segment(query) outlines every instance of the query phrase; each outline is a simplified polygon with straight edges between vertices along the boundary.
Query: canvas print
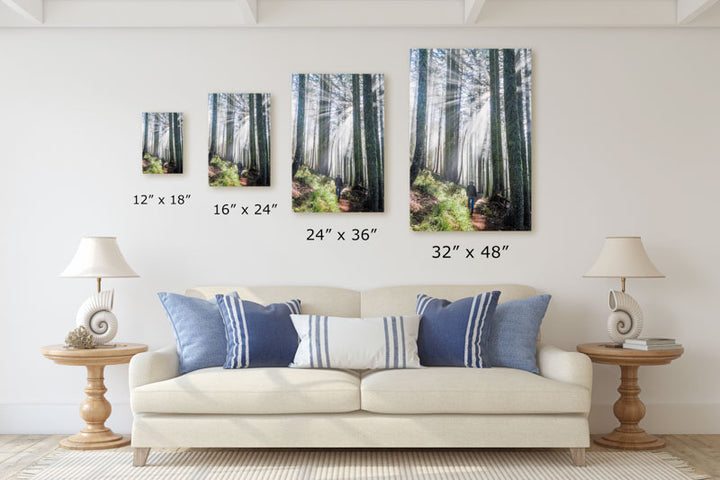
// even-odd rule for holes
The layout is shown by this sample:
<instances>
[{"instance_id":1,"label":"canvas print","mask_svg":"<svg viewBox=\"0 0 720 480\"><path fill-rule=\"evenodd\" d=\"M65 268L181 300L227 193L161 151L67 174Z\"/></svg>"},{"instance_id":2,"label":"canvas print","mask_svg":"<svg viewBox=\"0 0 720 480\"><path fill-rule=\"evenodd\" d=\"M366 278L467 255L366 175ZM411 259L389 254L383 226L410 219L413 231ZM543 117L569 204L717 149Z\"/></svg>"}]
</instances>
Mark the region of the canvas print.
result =
<instances>
[{"instance_id":1,"label":"canvas print","mask_svg":"<svg viewBox=\"0 0 720 480\"><path fill-rule=\"evenodd\" d=\"M410 140L410 221L412 229L422 231L531 230L531 49L415 49L410 52L411 117Z\"/></svg>"},{"instance_id":2,"label":"canvas print","mask_svg":"<svg viewBox=\"0 0 720 480\"><path fill-rule=\"evenodd\" d=\"M297 74L292 77L293 126L292 131L292 169L293 181L292 192L293 208L295 212L383 212L384 208L384 79L382 74Z\"/></svg>"},{"instance_id":3,"label":"canvas print","mask_svg":"<svg viewBox=\"0 0 720 480\"><path fill-rule=\"evenodd\" d=\"M144 174L162 174L183 173L183 113L142 113L143 138L142 149L142 170Z\"/></svg>"},{"instance_id":4,"label":"canvas print","mask_svg":"<svg viewBox=\"0 0 720 480\"><path fill-rule=\"evenodd\" d=\"M270 186L270 94L246 94L218 93L208 95L209 115L209 134L208 173L210 186Z\"/></svg>"}]
</instances>

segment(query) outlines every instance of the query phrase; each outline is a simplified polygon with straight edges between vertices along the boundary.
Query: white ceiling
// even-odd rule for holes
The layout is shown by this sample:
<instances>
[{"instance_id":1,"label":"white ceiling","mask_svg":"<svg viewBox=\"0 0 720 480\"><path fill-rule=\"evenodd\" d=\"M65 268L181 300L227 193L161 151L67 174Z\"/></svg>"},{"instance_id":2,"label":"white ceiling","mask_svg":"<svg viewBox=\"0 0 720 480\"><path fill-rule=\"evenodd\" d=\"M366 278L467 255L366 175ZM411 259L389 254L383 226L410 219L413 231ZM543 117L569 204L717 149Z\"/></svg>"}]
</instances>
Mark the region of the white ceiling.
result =
<instances>
[{"instance_id":1,"label":"white ceiling","mask_svg":"<svg viewBox=\"0 0 720 480\"><path fill-rule=\"evenodd\" d=\"M367 26L386 27L409 26L522 27L593 27L626 26L661 27L673 26L692 27L720 27L720 0L0 0L0 27L223 27L231 26L263 27L282 26L305 27L352 27Z\"/></svg>"}]
</instances>

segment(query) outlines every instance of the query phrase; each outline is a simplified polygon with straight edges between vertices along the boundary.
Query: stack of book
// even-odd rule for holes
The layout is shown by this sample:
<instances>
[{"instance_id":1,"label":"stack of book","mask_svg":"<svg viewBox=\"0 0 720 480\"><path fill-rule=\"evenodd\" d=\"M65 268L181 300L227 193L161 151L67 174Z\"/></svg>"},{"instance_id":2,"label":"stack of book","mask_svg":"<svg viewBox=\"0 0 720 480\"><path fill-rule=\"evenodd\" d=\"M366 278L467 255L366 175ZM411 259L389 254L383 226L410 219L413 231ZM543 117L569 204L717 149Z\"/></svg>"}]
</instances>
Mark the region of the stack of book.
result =
<instances>
[{"instance_id":1,"label":"stack of book","mask_svg":"<svg viewBox=\"0 0 720 480\"><path fill-rule=\"evenodd\" d=\"M625 339L622 347L626 349L652 351L650 350L669 350L682 348L682 345L678 344L674 338L636 338L634 339Z\"/></svg>"}]
</instances>

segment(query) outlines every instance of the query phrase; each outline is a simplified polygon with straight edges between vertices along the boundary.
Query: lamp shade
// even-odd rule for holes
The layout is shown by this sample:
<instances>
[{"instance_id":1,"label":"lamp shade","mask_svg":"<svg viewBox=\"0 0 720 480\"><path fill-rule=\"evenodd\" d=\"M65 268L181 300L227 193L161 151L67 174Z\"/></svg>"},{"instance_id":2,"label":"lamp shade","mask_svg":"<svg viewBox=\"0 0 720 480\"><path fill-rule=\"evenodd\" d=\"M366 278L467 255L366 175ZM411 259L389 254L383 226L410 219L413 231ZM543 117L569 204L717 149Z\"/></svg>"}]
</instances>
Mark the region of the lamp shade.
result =
<instances>
[{"instance_id":1,"label":"lamp shade","mask_svg":"<svg viewBox=\"0 0 720 480\"><path fill-rule=\"evenodd\" d=\"M644 248L640 237L631 237L627 236L619 237L607 237L599 256L595 263L583 276L590 277L633 278L661 278L665 277L655 266L649 258Z\"/></svg>"},{"instance_id":2,"label":"lamp shade","mask_svg":"<svg viewBox=\"0 0 720 480\"><path fill-rule=\"evenodd\" d=\"M82 238L76 253L70 263L62 273L61 277L115 278L140 277L127 263L119 248L116 237L104 237L93 236Z\"/></svg>"}]
</instances>

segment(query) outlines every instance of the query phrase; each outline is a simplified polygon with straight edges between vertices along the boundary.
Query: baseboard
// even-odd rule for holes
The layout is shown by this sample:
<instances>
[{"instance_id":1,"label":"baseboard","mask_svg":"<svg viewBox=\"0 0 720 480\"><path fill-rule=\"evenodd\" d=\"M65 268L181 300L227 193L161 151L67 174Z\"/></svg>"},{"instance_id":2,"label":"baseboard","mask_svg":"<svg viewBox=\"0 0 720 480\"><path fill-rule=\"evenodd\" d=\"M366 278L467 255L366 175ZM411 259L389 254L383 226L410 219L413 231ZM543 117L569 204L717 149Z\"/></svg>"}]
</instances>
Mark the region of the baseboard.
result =
<instances>
[{"instance_id":1,"label":"baseboard","mask_svg":"<svg viewBox=\"0 0 720 480\"><path fill-rule=\"evenodd\" d=\"M79 405L75 404L0 404L0 434L74 434L84 427L85 423L79 416ZM110 428L117 433L126 434L131 431L132 423L132 413L129 403L123 404L112 404L112 412L106 424Z\"/></svg>"},{"instance_id":2,"label":"baseboard","mask_svg":"<svg viewBox=\"0 0 720 480\"><path fill-rule=\"evenodd\" d=\"M78 413L79 406L70 404L0 404L0 434L74 434L85 425ZM656 404L646 405L647 413L640 425L651 433L664 434L720 434L720 404ZM591 433L604 433L611 430L617 426L617 421L612 412L612 405L593 405L589 419ZM117 433L127 433L131 431L132 415L129 404L114 404L112 414L106 424Z\"/></svg>"},{"instance_id":3,"label":"baseboard","mask_svg":"<svg viewBox=\"0 0 720 480\"><path fill-rule=\"evenodd\" d=\"M646 404L646 415L639 425L647 431L656 434L720 434L720 404ZM606 433L618 426L618 422L614 416L612 405L593 405L589 418L591 433L596 434Z\"/></svg>"}]
</instances>

